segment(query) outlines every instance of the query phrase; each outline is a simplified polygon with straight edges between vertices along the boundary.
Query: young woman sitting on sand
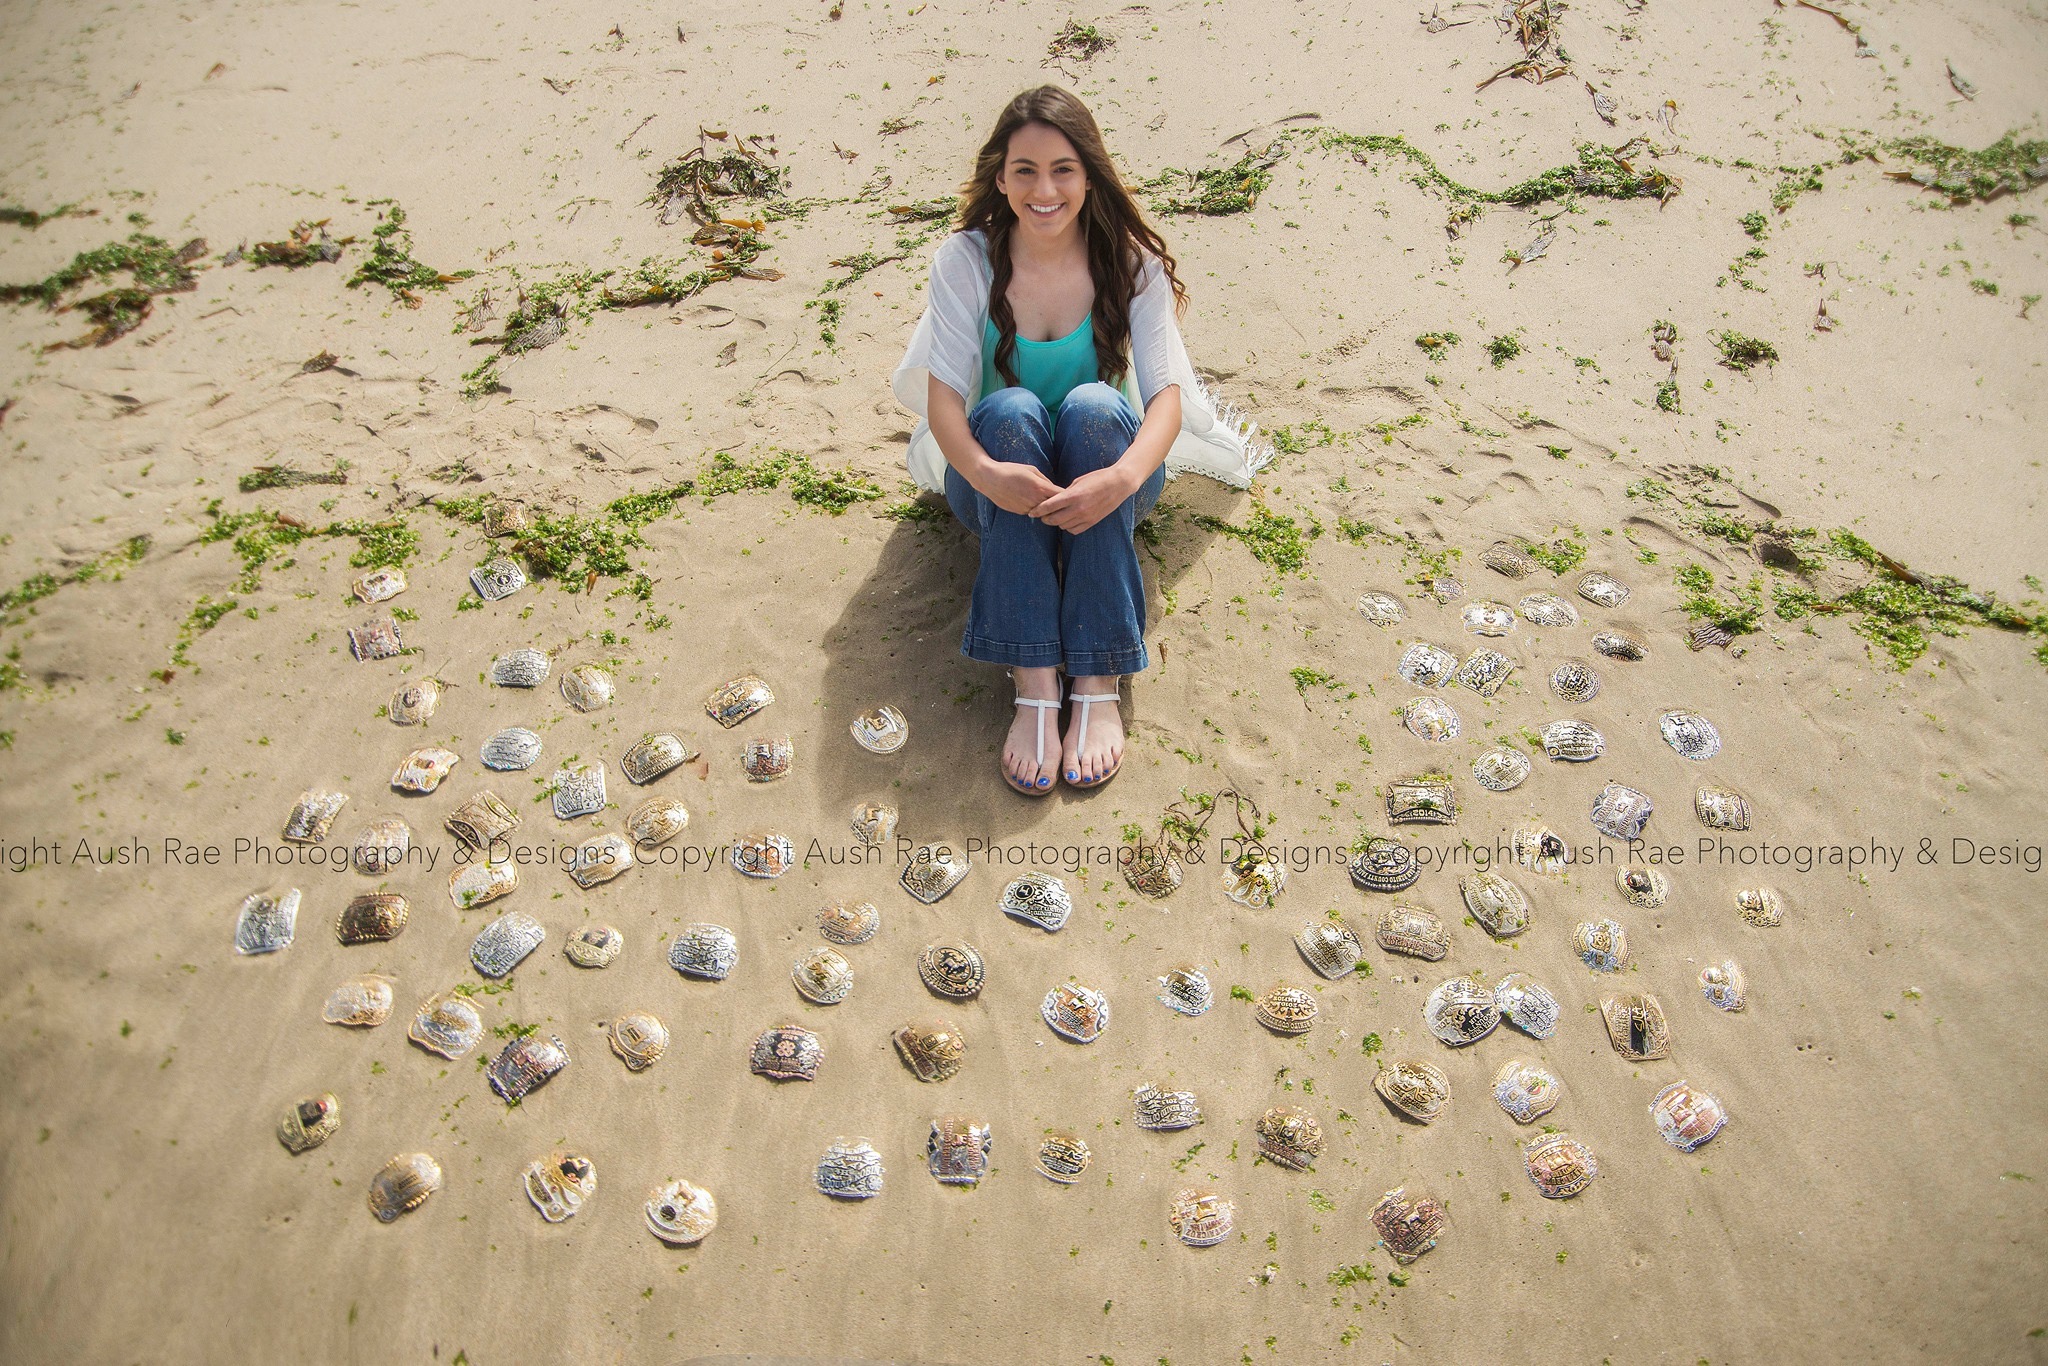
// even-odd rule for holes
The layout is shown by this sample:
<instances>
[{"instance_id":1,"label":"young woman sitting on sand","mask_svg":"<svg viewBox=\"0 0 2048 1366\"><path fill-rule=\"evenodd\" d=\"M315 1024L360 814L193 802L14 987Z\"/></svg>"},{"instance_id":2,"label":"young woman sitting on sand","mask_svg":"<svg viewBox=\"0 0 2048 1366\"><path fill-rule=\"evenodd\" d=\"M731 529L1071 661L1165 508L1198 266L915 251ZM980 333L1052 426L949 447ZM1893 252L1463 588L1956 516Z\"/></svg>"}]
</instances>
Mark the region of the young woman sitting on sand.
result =
<instances>
[{"instance_id":1,"label":"young woman sitting on sand","mask_svg":"<svg viewBox=\"0 0 2048 1366\"><path fill-rule=\"evenodd\" d=\"M1187 301L1172 256L1124 186L1089 109L1067 90L1046 85L1020 94L1002 111L962 191L958 229L935 253L925 313L891 382L898 400L921 416L907 455L911 475L924 489L945 494L954 513L979 536L980 558L961 649L969 658L1011 667L1018 710L1003 753L1002 774L1017 792L1047 796L1057 775L1076 788L1098 787L1118 772L1126 740L1117 706L1121 677L1147 669L1144 588L1133 534L1172 471L1191 469L1244 488L1271 452L1251 444L1252 426L1213 402L1194 375L1175 320ZM1063 666L1074 706L1056 757L1047 744L1047 724L1057 727Z\"/></svg>"}]
</instances>

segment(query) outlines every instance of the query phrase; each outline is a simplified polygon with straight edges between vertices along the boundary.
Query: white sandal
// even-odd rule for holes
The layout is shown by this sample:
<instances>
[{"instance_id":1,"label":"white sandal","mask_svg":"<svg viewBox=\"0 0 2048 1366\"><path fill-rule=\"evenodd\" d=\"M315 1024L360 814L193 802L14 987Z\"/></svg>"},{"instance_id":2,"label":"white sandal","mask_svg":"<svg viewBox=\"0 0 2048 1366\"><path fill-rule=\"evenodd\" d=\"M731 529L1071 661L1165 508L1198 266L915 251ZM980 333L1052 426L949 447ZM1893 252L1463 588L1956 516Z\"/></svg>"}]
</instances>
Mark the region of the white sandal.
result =
<instances>
[{"instance_id":1,"label":"white sandal","mask_svg":"<svg viewBox=\"0 0 2048 1366\"><path fill-rule=\"evenodd\" d=\"M1120 703L1120 693L1113 692L1109 694L1084 695L1076 693L1070 695L1069 701L1079 704L1080 709L1076 747L1077 755L1085 749L1090 703L1108 703L1114 705ZM1069 781L1068 786L1084 789L1098 787L1107 783L1120 770L1121 760L1120 756L1116 765L1096 779L1087 782Z\"/></svg>"},{"instance_id":2,"label":"white sandal","mask_svg":"<svg viewBox=\"0 0 2048 1366\"><path fill-rule=\"evenodd\" d=\"M1035 729L1035 766L1043 772L1044 766L1044 727L1045 713L1049 710L1056 714L1063 704L1057 699L1032 699L1019 696L1014 701L1015 706L1035 708L1038 713ZM1005 768L1004 774L1005 782L1020 794L1038 797L1050 795L1053 785L1049 779L1041 786L1021 786Z\"/></svg>"}]
</instances>

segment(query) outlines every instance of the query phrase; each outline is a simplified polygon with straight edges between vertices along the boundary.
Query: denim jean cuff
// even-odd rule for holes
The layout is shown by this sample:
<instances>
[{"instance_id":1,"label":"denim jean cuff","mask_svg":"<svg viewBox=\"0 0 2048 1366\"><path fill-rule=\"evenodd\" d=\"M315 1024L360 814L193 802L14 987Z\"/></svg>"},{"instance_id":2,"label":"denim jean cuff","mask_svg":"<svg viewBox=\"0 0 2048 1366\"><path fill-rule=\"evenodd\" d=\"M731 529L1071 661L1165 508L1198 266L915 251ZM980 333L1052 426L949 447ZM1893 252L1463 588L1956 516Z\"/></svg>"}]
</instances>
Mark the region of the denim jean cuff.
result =
<instances>
[{"instance_id":1,"label":"denim jean cuff","mask_svg":"<svg viewBox=\"0 0 2048 1366\"><path fill-rule=\"evenodd\" d=\"M1019 644L992 640L964 632L961 647L962 654L977 661L1014 667L1055 667L1061 663L1061 648L1057 641L1041 644Z\"/></svg>"},{"instance_id":2,"label":"denim jean cuff","mask_svg":"<svg viewBox=\"0 0 2048 1366\"><path fill-rule=\"evenodd\" d=\"M1150 666L1146 648L1141 641L1137 646L1121 649L1066 654L1065 670L1069 676L1119 676L1143 672Z\"/></svg>"}]
</instances>

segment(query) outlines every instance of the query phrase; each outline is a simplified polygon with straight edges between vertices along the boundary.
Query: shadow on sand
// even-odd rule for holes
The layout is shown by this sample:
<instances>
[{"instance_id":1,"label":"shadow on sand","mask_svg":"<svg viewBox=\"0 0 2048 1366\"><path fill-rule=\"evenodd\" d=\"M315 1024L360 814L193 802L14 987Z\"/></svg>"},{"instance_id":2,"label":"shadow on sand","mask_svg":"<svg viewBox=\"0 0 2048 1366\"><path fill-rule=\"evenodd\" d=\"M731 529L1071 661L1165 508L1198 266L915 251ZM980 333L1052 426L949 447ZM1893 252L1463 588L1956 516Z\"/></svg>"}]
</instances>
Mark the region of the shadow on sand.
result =
<instances>
[{"instance_id":1,"label":"shadow on sand","mask_svg":"<svg viewBox=\"0 0 2048 1366\"><path fill-rule=\"evenodd\" d=\"M900 521L820 644L826 658L822 687L828 713L839 726L884 701L899 706L910 723L911 739L895 756L872 756L851 745L824 746L819 794L829 810L849 812L864 799L895 805L900 813L899 842L886 859L893 869L907 844L936 840L1011 844L1069 805L1101 798L1056 784L1047 798L1028 798L1006 787L999 772L1002 744L1013 715L1013 693L1005 668L967 659L959 650L978 558L978 539L950 515L943 501L927 494L922 505L934 511L922 521ZM1179 595L1181 611L1191 607L1185 582L1215 534L1194 525L1191 513L1240 518L1245 496L1203 478L1175 478L1139 534L1147 581L1146 612L1155 670L1159 663L1156 629L1167 593ZM1134 733L1145 727L1126 687L1124 713Z\"/></svg>"}]
</instances>

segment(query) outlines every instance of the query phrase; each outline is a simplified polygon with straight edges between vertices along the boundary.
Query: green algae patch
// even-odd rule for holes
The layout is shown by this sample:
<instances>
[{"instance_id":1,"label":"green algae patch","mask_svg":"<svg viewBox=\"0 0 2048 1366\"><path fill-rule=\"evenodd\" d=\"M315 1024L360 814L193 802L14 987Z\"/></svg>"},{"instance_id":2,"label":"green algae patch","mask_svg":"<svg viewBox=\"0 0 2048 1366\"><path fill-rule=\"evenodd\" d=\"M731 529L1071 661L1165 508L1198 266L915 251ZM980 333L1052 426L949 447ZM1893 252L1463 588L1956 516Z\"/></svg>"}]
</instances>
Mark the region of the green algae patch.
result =
<instances>
[{"instance_id":1,"label":"green algae patch","mask_svg":"<svg viewBox=\"0 0 2048 1366\"><path fill-rule=\"evenodd\" d=\"M2048 139L2021 139L2011 132L1983 149L1974 151L1929 137L1919 136L1885 141L1879 149L1852 148L1852 155L1880 150L1896 158L1916 162L1916 169L1886 172L1891 178L1909 182L1948 196L1955 203L1992 199L2001 195L2022 193L2048 179Z\"/></svg>"},{"instance_id":2,"label":"green algae patch","mask_svg":"<svg viewBox=\"0 0 2048 1366\"><path fill-rule=\"evenodd\" d=\"M347 485L347 461L337 461L328 471L309 471L282 464L267 464L239 477L237 485L241 493L250 493L309 485Z\"/></svg>"},{"instance_id":3,"label":"green algae patch","mask_svg":"<svg viewBox=\"0 0 2048 1366\"><path fill-rule=\"evenodd\" d=\"M711 136L730 145L714 154L701 145L662 166L644 203L658 207L664 224L672 222L678 214L686 214L700 224L711 224L720 218L717 201L770 201L785 198L788 186L788 169L778 163L772 136L746 136L735 138L721 132Z\"/></svg>"},{"instance_id":4,"label":"green algae patch","mask_svg":"<svg viewBox=\"0 0 2048 1366\"><path fill-rule=\"evenodd\" d=\"M411 232L405 227L406 215L402 207L392 200L375 200L370 204L388 206L371 233L371 252L346 283L352 289L374 284L386 289L409 309L421 307L423 291L443 291L451 284L475 275L475 271L442 272L415 259Z\"/></svg>"},{"instance_id":5,"label":"green algae patch","mask_svg":"<svg viewBox=\"0 0 2048 1366\"><path fill-rule=\"evenodd\" d=\"M40 281L0 285L0 302L20 306L39 304L49 312L81 312L94 326L80 337L46 345L45 350L106 346L131 332L148 319L159 296L192 291L197 285L193 264L207 253L204 239L195 238L174 249L166 240L138 231L124 241L110 243L75 256L71 262ZM89 285L105 284L125 275L128 282L96 294L81 293Z\"/></svg>"},{"instance_id":6,"label":"green algae patch","mask_svg":"<svg viewBox=\"0 0 2048 1366\"><path fill-rule=\"evenodd\" d=\"M1116 39L1093 25L1070 20L1054 37L1048 45L1047 54L1049 62L1076 61L1088 61L1115 45Z\"/></svg>"},{"instance_id":7,"label":"green algae patch","mask_svg":"<svg viewBox=\"0 0 2048 1366\"><path fill-rule=\"evenodd\" d=\"M0 205L0 223L25 228L32 231L38 229L45 223L66 217L96 216L97 210L80 208L75 204L67 203L49 211L38 211L14 204Z\"/></svg>"},{"instance_id":8,"label":"green algae patch","mask_svg":"<svg viewBox=\"0 0 2048 1366\"><path fill-rule=\"evenodd\" d=\"M1321 687L1334 690L1343 686L1337 678L1327 672L1306 666L1297 666L1288 672L1299 694L1305 696L1310 687Z\"/></svg>"},{"instance_id":9,"label":"green algae patch","mask_svg":"<svg viewBox=\"0 0 2048 1366\"><path fill-rule=\"evenodd\" d=\"M880 486L851 471L820 471L806 455L782 450L752 462L741 462L728 453L718 453L697 481L697 492L709 503L725 493L786 488L794 502L837 516L861 502L877 501L886 495Z\"/></svg>"},{"instance_id":10,"label":"green algae patch","mask_svg":"<svg viewBox=\"0 0 2048 1366\"><path fill-rule=\"evenodd\" d=\"M1879 551L1854 533L1840 529L1824 535L1811 529L1765 524L1751 527L1714 513L1707 516L1716 525L1709 533L1736 545L1754 545L1766 566L1743 582L1723 586L1712 571L1699 564L1686 564L1673 575L1688 616L1739 636L1762 630L1766 610L1783 622L1804 622L1816 617L1841 617L1901 672L1925 655L1934 636L1959 638L1971 627L1988 627L2026 634L2036 641L2035 657L2048 666L2048 615L2035 603L2009 604L1951 577L1921 574ZM1783 566L1808 574L1831 563L1838 567L1855 564L1873 572L1867 581L1836 593L1821 592Z\"/></svg>"},{"instance_id":11,"label":"green algae patch","mask_svg":"<svg viewBox=\"0 0 2048 1366\"><path fill-rule=\"evenodd\" d=\"M153 544L149 535L136 535L62 576L46 572L37 573L14 587L0 592L0 627L18 626L24 622L35 604L53 595L66 586L104 579L118 580L127 567L140 562Z\"/></svg>"},{"instance_id":12,"label":"green algae patch","mask_svg":"<svg viewBox=\"0 0 2048 1366\"><path fill-rule=\"evenodd\" d=\"M1779 359L1778 353L1771 343L1733 331L1715 331L1711 336L1722 355L1724 364L1737 371L1747 371L1758 363L1775 364Z\"/></svg>"},{"instance_id":13,"label":"green algae patch","mask_svg":"<svg viewBox=\"0 0 2048 1366\"><path fill-rule=\"evenodd\" d=\"M1248 153L1230 166L1196 171L1168 168L1140 187L1156 195L1153 207L1160 214L1179 215L1223 216L1250 211L1272 182L1272 169L1285 153L1284 142L1276 141L1263 151Z\"/></svg>"},{"instance_id":14,"label":"green algae patch","mask_svg":"<svg viewBox=\"0 0 2048 1366\"><path fill-rule=\"evenodd\" d=\"M1576 568L1584 561L1588 545L1583 541L1569 536L1557 538L1548 543L1522 542L1521 547L1523 551L1554 574L1561 576Z\"/></svg>"},{"instance_id":15,"label":"green algae patch","mask_svg":"<svg viewBox=\"0 0 2048 1366\"><path fill-rule=\"evenodd\" d=\"M850 470L821 470L804 454L779 450L749 462L724 452L716 453L697 476L662 488L620 496L595 515L555 514L543 508L529 508L531 527L510 546L537 577L560 579L572 592L591 586L595 576L623 578L634 574L633 552L647 547L642 532L652 523L675 514L691 498L701 499L707 506L726 494L784 489L796 503L836 516L858 504L883 499L885 490ZM435 505L446 516L480 527L495 500L488 496L439 500ZM642 596L635 578L634 596Z\"/></svg>"},{"instance_id":16,"label":"green algae patch","mask_svg":"<svg viewBox=\"0 0 2048 1366\"><path fill-rule=\"evenodd\" d=\"M1440 363L1446 359L1450 348L1459 344L1461 339L1457 333L1445 331L1423 333L1415 338L1415 345L1424 351L1430 360Z\"/></svg>"},{"instance_id":17,"label":"green algae patch","mask_svg":"<svg viewBox=\"0 0 2048 1366\"><path fill-rule=\"evenodd\" d=\"M1239 526L1207 514L1194 514L1195 525L1240 541L1259 562L1281 573L1302 574L1305 569L1308 543L1321 535L1323 528L1313 517L1309 517L1306 531L1290 516L1273 512L1262 502L1255 499L1245 525Z\"/></svg>"},{"instance_id":18,"label":"green algae patch","mask_svg":"<svg viewBox=\"0 0 2048 1366\"><path fill-rule=\"evenodd\" d=\"M1575 147L1574 161L1557 165L1500 189L1486 190L1464 184L1443 171L1434 159L1401 136L1350 134L1331 129L1319 129L1307 134L1321 150L1351 155L1358 163L1369 165L1374 156L1408 162L1412 169L1407 177L1420 188L1442 194L1451 204L1447 225L1454 236L1473 221L1487 204L1530 207L1549 202L1565 203L1576 197L1624 200L1650 197L1661 204L1681 191L1681 180L1658 167L1637 165L1644 156L1656 156L1647 138L1636 138L1615 147L1583 142Z\"/></svg>"},{"instance_id":19,"label":"green algae patch","mask_svg":"<svg viewBox=\"0 0 2048 1366\"><path fill-rule=\"evenodd\" d=\"M710 265L692 266L682 258L644 257L634 268L567 272L520 288L519 302L498 337L474 339L472 344L495 345L499 349L463 376L463 397L477 399L503 388L498 366L508 357L543 349L564 337L571 320L587 321L600 312L683 302L715 284L741 277L769 281L781 279L781 272L754 264L766 247L765 238L752 230L728 229ZM466 307L474 308L483 301L481 297Z\"/></svg>"}]
</instances>

